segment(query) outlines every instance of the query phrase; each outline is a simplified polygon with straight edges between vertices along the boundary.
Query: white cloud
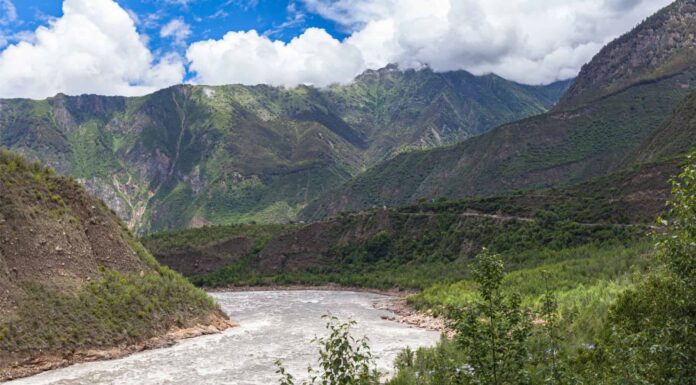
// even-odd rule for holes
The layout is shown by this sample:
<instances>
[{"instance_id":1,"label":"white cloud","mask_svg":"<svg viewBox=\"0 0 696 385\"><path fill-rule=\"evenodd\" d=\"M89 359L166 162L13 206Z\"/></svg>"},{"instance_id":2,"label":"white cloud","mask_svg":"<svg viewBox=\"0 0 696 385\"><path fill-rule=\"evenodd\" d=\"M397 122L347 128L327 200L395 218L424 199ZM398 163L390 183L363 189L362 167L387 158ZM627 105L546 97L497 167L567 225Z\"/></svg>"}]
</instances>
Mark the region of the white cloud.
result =
<instances>
[{"instance_id":1,"label":"white cloud","mask_svg":"<svg viewBox=\"0 0 696 385\"><path fill-rule=\"evenodd\" d=\"M358 49L335 39L322 29L309 28L301 35L287 43L272 40L253 31L245 32L229 32L222 39L204 41L191 44L186 55L191 62L190 69L196 73L194 82L208 84L225 84L232 83L255 84L265 83L275 85L293 86L299 84L311 84L323 86L336 82L349 82L365 68L361 53Z\"/></svg>"},{"instance_id":2,"label":"white cloud","mask_svg":"<svg viewBox=\"0 0 696 385\"><path fill-rule=\"evenodd\" d=\"M185 45L185 41L191 34L191 30L189 25L181 19L174 19L162 27L160 31L160 37L170 37L174 39L176 45Z\"/></svg>"},{"instance_id":3,"label":"white cloud","mask_svg":"<svg viewBox=\"0 0 696 385\"><path fill-rule=\"evenodd\" d=\"M228 82L286 84L310 83L318 85L347 81L352 74L368 68L379 68L391 63L397 63L403 68L417 68L427 65L437 71L464 69L477 74L493 73L524 83L546 83L575 76L583 65L609 41L630 29L672 0L302 0L307 10L334 21L351 33L344 41L336 41L317 30L299 36L289 44L270 41L251 32L230 32L222 40L192 43L187 55L198 81L216 84ZM329 49L308 49L320 35Z\"/></svg>"},{"instance_id":4,"label":"white cloud","mask_svg":"<svg viewBox=\"0 0 696 385\"><path fill-rule=\"evenodd\" d=\"M185 72L183 64L174 56L166 56L156 62L136 30L133 21L128 13L111 0L65 0L63 4L63 16L49 22L49 26L37 28L32 41L23 41L9 46L0 52L0 97L18 97L41 98L61 92L71 94L94 93L112 95L138 95L181 82Z\"/></svg>"},{"instance_id":5,"label":"white cloud","mask_svg":"<svg viewBox=\"0 0 696 385\"><path fill-rule=\"evenodd\" d=\"M504 77L526 83L546 83L575 76L582 65L587 62L609 41L630 29L672 0L423 0L389 0L379 1L357 0L304 0L307 7L325 17L352 28L354 32L345 42L360 48L368 67L379 67L394 61L404 67L416 67L427 65L438 71L465 69L478 74L493 72Z\"/></svg>"},{"instance_id":6,"label":"white cloud","mask_svg":"<svg viewBox=\"0 0 696 385\"><path fill-rule=\"evenodd\" d=\"M16 8L11 0L0 0L0 48L1 48L7 45L12 37L10 32L6 31L4 27L6 27L17 20L17 15Z\"/></svg>"},{"instance_id":7,"label":"white cloud","mask_svg":"<svg viewBox=\"0 0 696 385\"><path fill-rule=\"evenodd\" d=\"M303 12L312 12L335 22L350 35L340 42L321 29L310 28L287 43L271 39L273 28L261 35L254 31L228 32L222 39L193 42L186 51L193 82L212 84L236 83L285 85L312 84L319 86L348 82L365 69L382 67L389 63L397 63L403 68L417 68L427 65L437 71L463 69L479 74L494 72L506 78L526 83L546 83L575 76L581 67L609 41L629 29L672 0L300 0L303 7L289 2L290 18L276 29L304 22ZM63 0L63 16L46 20L46 25L30 33L10 34L2 28L19 20L12 0L0 0L0 97L21 97L42 98L60 92L71 94L90 93L128 95L138 95L181 82L187 74L181 58L174 54L153 54L147 47L148 35L137 33L135 23L149 33L158 33L184 47L192 28L181 19L174 19L161 28L162 14L130 15L113 0ZM254 7L258 1L227 0L232 3ZM187 5L191 0L159 0L171 4Z\"/></svg>"}]
</instances>

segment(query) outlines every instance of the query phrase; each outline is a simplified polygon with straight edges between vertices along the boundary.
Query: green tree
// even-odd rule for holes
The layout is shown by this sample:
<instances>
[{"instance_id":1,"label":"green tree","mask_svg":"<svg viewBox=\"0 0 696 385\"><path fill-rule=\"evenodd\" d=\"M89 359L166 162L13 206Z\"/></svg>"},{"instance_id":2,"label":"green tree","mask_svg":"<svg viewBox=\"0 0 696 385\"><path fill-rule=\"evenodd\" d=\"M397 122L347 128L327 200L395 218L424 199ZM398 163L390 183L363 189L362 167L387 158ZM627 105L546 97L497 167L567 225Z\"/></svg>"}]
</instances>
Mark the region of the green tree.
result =
<instances>
[{"instance_id":1,"label":"green tree","mask_svg":"<svg viewBox=\"0 0 696 385\"><path fill-rule=\"evenodd\" d=\"M622 384L678 384L683 385L696 384L696 157L692 155L683 171L673 182L672 199L669 203L669 214L659 222L667 228L657 246L660 265L649 274L644 281L622 295L612 309L609 321L611 334L606 355L610 364L607 370L611 383Z\"/></svg>"},{"instance_id":2,"label":"green tree","mask_svg":"<svg viewBox=\"0 0 696 385\"><path fill-rule=\"evenodd\" d=\"M568 330L563 327L563 319L559 313L556 295L549 288L548 283L552 278L547 272L543 272L543 277L545 282L546 288L541 308L538 331L542 336L542 348L538 363L539 364L541 377L544 383L548 385L561 385L569 383L567 367L567 358L564 353L564 341Z\"/></svg>"},{"instance_id":3,"label":"green tree","mask_svg":"<svg viewBox=\"0 0 696 385\"><path fill-rule=\"evenodd\" d=\"M464 354L466 364L458 372L458 382L464 384L487 385L502 385L523 384L531 382L526 366L529 361L527 342L531 332L531 315L529 311L522 308L520 295L505 295L500 288L504 274L504 266L501 258L485 249L477 258L477 264L474 270L474 277L478 286L479 300L469 304L466 308L452 309L449 316L452 320L451 325L456 334L455 341Z\"/></svg>"},{"instance_id":4,"label":"green tree","mask_svg":"<svg viewBox=\"0 0 696 385\"><path fill-rule=\"evenodd\" d=\"M374 360L366 336L356 340L350 333L350 329L356 325L355 321L340 322L336 317L327 315L323 317L328 319L326 326L330 334L326 337L318 338L314 341L320 345L319 354L320 371L315 371L310 365L308 369L310 380L302 382L303 385L317 384L326 385L378 385L380 374L375 368ZM295 385L294 377L286 371L281 362L277 360L276 364L278 368L277 372L281 377L280 385Z\"/></svg>"}]
</instances>

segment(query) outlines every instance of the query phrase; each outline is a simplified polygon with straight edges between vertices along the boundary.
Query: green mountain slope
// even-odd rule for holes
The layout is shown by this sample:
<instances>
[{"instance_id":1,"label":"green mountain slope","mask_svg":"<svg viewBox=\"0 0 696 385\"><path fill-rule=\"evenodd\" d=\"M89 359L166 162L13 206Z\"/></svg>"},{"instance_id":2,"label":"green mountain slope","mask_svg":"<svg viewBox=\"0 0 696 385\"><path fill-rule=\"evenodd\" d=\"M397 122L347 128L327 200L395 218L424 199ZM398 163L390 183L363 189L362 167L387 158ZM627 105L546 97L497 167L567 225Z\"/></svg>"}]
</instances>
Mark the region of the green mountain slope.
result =
<instances>
[{"instance_id":1,"label":"green mountain slope","mask_svg":"<svg viewBox=\"0 0 696 385\"><path fill-rule=\"evenodd\" d=\"M92 192L107 202L131 227L140 231L248 221L281 222L294 219L298 210L323 192L340 184L367 167L403 151L453 143L485 131L499 124L546 111L553 105L568 84L563 82L544 87L523 86L494 76L477 77L465 72L435 73L429 70L401 71L392 66L377 71L368 71L348 85L318 89L302 86L292 89L263 86L176 86L144 97L128 98L87 95L75 97L61 95L41 101L21 100L0 100L0 145L49 164L61 173L77 178Z\"/></svg>"},{"instance_id":2,"label":"green mountain slope","mask_svg":"<svg viewBox=\"0 0 696 385\"><path fill-rule=\"evenodd\" d=\"M0 155L0 381L85 359L88 350L114 349L112 356L133 346L164 335L172 329L191 327L198 324L228 327L227 318L204 292L195 288L177 273L159 265L104 203L93 198L73 179L56 176L52 170L30 163L11 153L2 151ZM99 357L98 352L91 352L92 357Z\"/></svg>"},{"instance_id":3,"label":"green mountain slope","mask_svg":"<svg viewBox=\"0 0 696 385\"><path fill-rule=\"evenodd\" d=\"M300 218L313 220L344 211L352 211L382 205L395 206L415 202L422 198L430 199L442 196L458 199L479 195L496 195L514 190L539 188L577 183L612 172L631 164L631 155L670 117L673 110L696 86L696 59L682 65L677 72L647 81L641 78L630 78L620 91L610 93L592 102L578 101L574 108L567 97L565 104L548 113L501 126L486 133L452 146L403 154L372 168L336 189L326 193L302 211ZM617 41L632 46L641 44L643 37L639 32L647 29L672 33L672 29L661 28L662 24L673 25L673 20L696 18L696 8L690 7L691 2L678 1ZM689 43L670 50L670 55L654 54L653 68L660 68L664 63L660 61L687 54L695 48ZM589 84L592 74L585 70L566 95L577 93L578 85ZM604 49L585 68L593 68L607 61L606 55L612 55L614 51ZM692 23L678 23L680 35L693 35L696 31ZM601 91L606 83L600 83L593 88ZM670 141L668 134L660 145Z\"/></svg>"},{"instance_id":4,"label":"green mountain slope","mask_svg":"<svg viewBox=\"0 0 696 385\"><path fill-rule=\"evenodd\" d=\"M676 109L671 119L652 134L637 148L629 159L629 162L638 163L653 162L672 158L677 155L686 153L692 150L696 144L696 91L687 97Z\"/></svg>"},{"instance_id":5,"label":"green mountain slope","mask_svg":"<svg viewBox=\"0 0 696 385\"><path fill-rule=\"evenodd\" d=\"M181 230L148 235L142 242L160 262L193 278L196 283L210 286L225 285L316 284L333 283L386 288L397 287L422 288L437 282L463 279L467 275L469 262L484 247L505 254L513 264L528 266L544 262L563 250L612 244L631 244L646 233L665 204L668 186L662 178L650 179L657 170L677 171L677 165L670 164L614 175L612 181L623 189L618 193L603 179L565 190L553 190L467 201L425 203L401 208L368 210L305 225L283 226L240 225ZM590 250L572 251L581 254Z\"/></svg>"},{"instance_id":6,"label":"green mountain slope","mask_svg":"<svg viewBox=\"0 0 696 385\"><path fill-rule=\"evenodd\" d=\"M305 225L235 225L171 231L151 234L143 239L144 244L160 262L188 276L197 277L196 282L208 285L243 284L339 283L347 285L420 287L440 280L464 278L468 261L484 246L508 254L519 264L533 261L550 249L559 250L620 240L632 243L634 236L648 232L658 216L664 213L671 189L669 180L680 172L683 156L652 163L644 163L579 184L561 188L541 189L489 197L450 201L443 199L396 208L365 210L358 213L343 213L332 218Z\"/></svg>"}]
</instances>

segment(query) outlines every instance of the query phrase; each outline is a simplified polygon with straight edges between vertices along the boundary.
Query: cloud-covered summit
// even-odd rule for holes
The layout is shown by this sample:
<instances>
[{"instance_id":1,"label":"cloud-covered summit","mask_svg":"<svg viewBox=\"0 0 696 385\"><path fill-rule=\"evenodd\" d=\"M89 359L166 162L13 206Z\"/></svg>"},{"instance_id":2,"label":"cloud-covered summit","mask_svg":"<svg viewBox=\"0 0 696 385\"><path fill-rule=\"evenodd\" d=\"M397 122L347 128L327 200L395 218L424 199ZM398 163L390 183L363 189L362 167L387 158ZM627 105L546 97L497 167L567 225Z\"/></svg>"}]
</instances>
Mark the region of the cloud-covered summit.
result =
<instances>
[{"instance_id":1,"label":"cloud-covered summit","mask_svg":"<svg viewBox=\"0 0 696 385\"><path fill-rule=\"evenodd\" d=\"M319 86L350 81L361 72L394 63L403 68L429 67L436 71L465 69L475 74L494 73L515 81L531 84L547 83L575 76L583 65L610 40L627 31L660 8L669 4L670 0L313 0L290 1L285 6L297 15L302 11L333 23L347 36L339 39L325 30L309 26L292 39L276 40L263 31L230 29L223 37L204 40L192 38L191 26L179 18L172 19L158 31L160 37L171 40L179 50L152 49L145 34L136 30L137 15L113 0L63 0L63 15L34 31L32 38L6 47L0 51L0 97L44 97L58 93L143 94L158 88L185 81L209 84L235 83L284 85L311 84ZM199 0L187 0L185 9Z\"/></svg>"}]
</instances>

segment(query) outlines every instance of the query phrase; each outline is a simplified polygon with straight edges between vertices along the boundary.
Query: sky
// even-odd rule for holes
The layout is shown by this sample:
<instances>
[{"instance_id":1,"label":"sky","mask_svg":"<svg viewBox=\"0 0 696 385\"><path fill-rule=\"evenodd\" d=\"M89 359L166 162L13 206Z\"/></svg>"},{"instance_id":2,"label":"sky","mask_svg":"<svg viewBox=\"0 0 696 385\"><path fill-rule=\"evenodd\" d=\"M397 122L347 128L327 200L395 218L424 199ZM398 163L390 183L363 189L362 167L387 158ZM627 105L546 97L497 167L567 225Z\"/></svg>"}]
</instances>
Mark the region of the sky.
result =
<instances>
[{"instance_id":1,"label":"sky","mask_svg":"<svg viewBox=\"0 0 696 385\"><path fill-rule=\"evenodd\" d=\"M67 94L142 95L179 83L218 85L223 84L267 84L290 87L305 83L321 87L337 83L347 83L367 69L379 69L393 62L403 69L428 67L435 71L467 70L477 75L492 73L524 84L545 84L574 77L579 71L603 46L671 2L667 0L0 0L0 98L45 98L61 92Z\"/></svg>"}]
</instances>

